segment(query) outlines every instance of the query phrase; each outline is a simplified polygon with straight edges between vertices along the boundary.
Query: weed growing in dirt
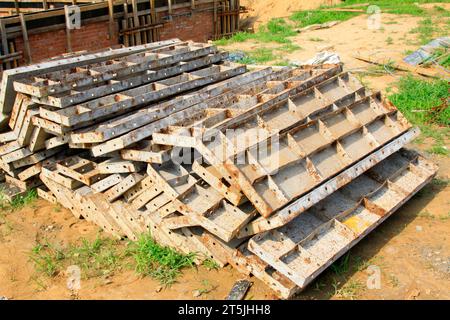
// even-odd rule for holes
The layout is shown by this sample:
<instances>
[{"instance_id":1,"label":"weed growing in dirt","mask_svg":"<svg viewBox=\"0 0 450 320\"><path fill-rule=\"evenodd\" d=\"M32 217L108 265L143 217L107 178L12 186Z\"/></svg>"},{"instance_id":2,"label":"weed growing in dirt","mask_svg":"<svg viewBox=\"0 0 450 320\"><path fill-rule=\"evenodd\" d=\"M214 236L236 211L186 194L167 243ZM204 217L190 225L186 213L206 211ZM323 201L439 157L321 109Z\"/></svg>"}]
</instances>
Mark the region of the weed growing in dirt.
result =
<instances>
[{"instance_id":1,"label":"weed growing in dirt","mask_svg":"<svg viewBox=\"0 0 450 320\"><path fill-rule=\"evenodd\" d=\"M277 48L275 50L284 52L289 53L291 53L298 50L302 49L301 47L295 44L289 43L285 44L284 45Z\"/></svg>"},{"instance_id":2,"label":"weed growing in dirt","mask_svg":"<svg viewBox=\"0 0 450 320\"><path fill-rule=\"evenodd\" d=\"M118 247L119 241L114 239L97 237L94 241L90 241L86 239L82 239L80 245L71 245L68 249L68 257L70 261L70 264L79 266L81 269L85 278L89 278L101 276L106 276L121 268L121 263L123 259L123 253L119 251Z\"/></svg>"},{"instance_id":3,"label":"weed growing in dirt","mask_svg":"<svg viewBox=\"0 0 450 320\"><path fill-rule=\"evenodd\" d=\"M389 276L389 280L390 284L394 287L398 287L400 283L399 279L393 274L390 274Z\"/></svg>"},{"instance_id":4,"label":"weed growing in dirt","mask_svg":"<svg viewBox=\"0 0 450 320\"><path fill-rule=\"evenodd\" d=\"M426 44L433 39L433 36L435 32L435 27L431 18L427 18L421 21L420 20L418 27L415 28L410 31L412 33L418 34L419 42L419 44L423 45Z\"/></svg>"},{"instance_id":5,"label":"weed growing in dirt","mask_svg":"<svg viewBox=\"0 0 450 320\"><path fill-rule=\"evenodd\" d=\"M443 215L439 216L439 220L444 221L446 221L450 219L450 211L445 215Z\"/></svg>"},{"instance_id":6,"label":"weed growing in dirt","mask_svg":"<svg viewBox=\"0 0 450 320\"><path fill-rule=\"evenodd\" d=\"M35 201L38 197L36 189L32 189L28 191L23 195L16 196L10 203L10 207L15 210L20 209L30 204Z\"/></svg>"},{"instance_id":7,"label":"weed growing in dirt","mask_svg":"<svg viewBox=\"0 0 450 320\"><path fill-rule=\"evenodd\" d=\"M387 37L386 40L386 44L388 45L392 45L393 43L393 38L391 37Z\"/></svg>"},{"instance_id":8,"label":"weed growing in dirt","mask_svg":"<svg viewBox=\"0 0 450 320\"><path fill-rule=\"evenodd\" d=\"M332 21L344 21L356 16L357 16L363 13L359 12L352 12L332 11L310 10L302 11L296 12L289 18L293 21L296 22L297 26L301 28L304 27L315 24L321 24Z\"/></svg>"},{"instance_id":9,"label":"weed growing in dirt","mask_svg":"<svg viewBox=\"0 0 450 320\"><path fill-rule=\"evenodd\" d=\"M431 138L434 140L434 145L426 151L431 153L448 156L450 152L446 146L446 142L450 137L450 107L448 104L448 93L450 89L450 83L444 80L432 80L428 81L409 75L400 79L397 92L389 94L389 99L405 116L411 123L419 126L422 132L422 136L417 143L424 143L424 137Z\"/></svg>"},{"instance_id":10,"label":"weed growing in dirt","mask_svg":"<svg viewBox=\"0 0 450 320\"><path fill-rule=\"evenodd\" d=\"M209 270L218 270L220 267L214 259L208 258L204 260L202 264L203 264L204 268L205 267Z\"/></svg>"},{"instance_id":11,"label":"weed growing in dirt","mask_svg":"<svg viewBox=\"0 0 450 320\"><path fill-rule=\"evenodd\" d=\"M427 152L438 155L447 156L450 154L450 150L445 146L437 145L435 145L430 148L426 150Z\"/></svg>"},{"instance_id":12,"label":"weed growing in dirt","mask_svg":"<svg viewBox=\"0 0 450 320\"><path fill-rule=\"evenodd\" d=\"M277 57L274 55L273 50L266 48L259 48L253 51L247 52L247 56L240 60L239 63L248 64L262 64L276 59Z\"/></svg>"},{"instance_id":13,"label":"weed growing in dirt","mask_svg":"<svg viewBox=\"0 0 450 320\"><path fill-rule=\"evenodd\" d=\"M135 271L139 274L146 276L150 276L158 280L162 284L167 286L173 284L178 276L180 275L180 270L185 267L192 267L194 263L195 253L191 253L187 255L182 254L170 248L162 246L156 243L150 235L143 235L135 242L130 242L127 250L127 254L133 257L135 265Z\"/></svg>"},{"instance_id":14,"label":"weed growing in dirt","mask_svg":"<svg viewBox=\"0 0 450 320\"><path fill-rule=\"evenodd\" d=\"M33 203L38 197L36 189L32 189L28 191L23 195L19 195L15 197L12 201L7 200L4 194L4 190L0 188L0 210L17 210L22 208Z\"/></svg>"},{"instance_id":15,"label":"weed growing in dirt","mask_svg":"<svg viewBox=\"0 0 450 320\"><path fill-rule=\"evenodd\" d=\"M333 282L332 285L334 289L334 293L333 295L340 298L349 299L353 300L357 298L365 288L364 284L359 281L355 280L351 280L353 281L350 281L340 288L338 288L340 284L340 282L336 281Z\"/></svg>"},{"instance_id":16,"label":"weed growing in dirt","mask_svg":"<svg viewBox=\"0 0 450 320\"><path fill-rule=\"evenodd\" d=\"M121 267L124 255L119 246L117 240L97 237L95 240L91 241L85 239L81 239L81 244L75 244L62 248L48 242L43 243L38 243L31 251L29 256L30 260L34 263L35 269L38 275L44 275L48 277L53 277L61 273L70 265L77 265L82 271L82 275L85 279L112 274L113 272Z\"/></svg>"},{"instance_id":17,"label":"weed growing in dirt","mask_svg":"<svg viewBox=\"0 0 450 320\"><path fill-rule=\"evenodd\" d=\"M358 256L356 258L355 256L354 266L353 264L354 271L360 272L365 270L371 265L375 265L380 267L380 268L384 266L383 257L381 256L376 256L370 259L366 260Z\"/></svg>"},{"instance_id":18,"label":"weed growing in dirt","mask_svg":"<svg viewBox=\"0 0 450 320\"><path fill-rule=\"evenodd\" d=\"M342 275L348 272L350 268L350 252L349 252L343 256L335 262L330 266L332 271L337 275Z\"/></svg>"},{"instance_id":19,"label":"weed growing in dirt","mask_svg":"<svg viewBox=\"0 0 450 320\"><path fill-rule=\"evenodd\" d=\"M216 286L212 285L209 281L205 279L206 280L202 280L201 283L202 286L198 289L194 291L195 295L198 296L204 295L209 293L217 289L218 288L217 284Z\"/></svg>"},{"instance_id":20,"label":"weed growing in dirt","mask_svg":"<svg viewBox=\"0 0 450 320\"><path fill-rule=\"evenodd\" d=\"M246 64L266 64L270 62L272 65L283 66L287 66L291 63L287 60L282 58L284 53L290 53L295 51L301 49L301 47L294 44L289 43L282 46L275 48L268 48L262 47L255 50L246 52L246 56L238 61L239 63Z\"/></svg>"},{"instance_id":21,"label":"weed growing in dirt","mask_svg":"<svg viewBox=\"0 0 450 320\"><path fill-rule=\"evenodd\" d=\"M40 274L48 275L46 276L50 277L54 277L60 272L62 265L63 261L66 257L64 251L51 244L47 242L44 244L38 244L32 248L29 258L33 261L35 266L35 270Z\"/></svg>"},{"instance_id":22,"label":"weed growing in dirt","mask_svg":"<svg viewBox=\"0 0 450 320\"><path fill-rule=\"evenodd\" d=\"M446 179L434 178L431 183L433 186L440 187L446 187L450 185L450 179Z\"/></svg>"}]
</instances>

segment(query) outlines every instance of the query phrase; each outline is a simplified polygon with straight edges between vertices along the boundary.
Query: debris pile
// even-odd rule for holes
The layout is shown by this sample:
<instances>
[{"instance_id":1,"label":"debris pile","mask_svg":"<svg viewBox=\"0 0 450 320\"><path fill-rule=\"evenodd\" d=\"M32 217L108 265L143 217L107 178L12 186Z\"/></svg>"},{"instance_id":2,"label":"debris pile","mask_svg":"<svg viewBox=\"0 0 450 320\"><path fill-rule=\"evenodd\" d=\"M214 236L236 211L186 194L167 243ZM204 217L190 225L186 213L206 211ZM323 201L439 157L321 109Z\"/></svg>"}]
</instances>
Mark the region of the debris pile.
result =
<instances>
[{"instance_id":1,"label":"debris pile","mask_svg":"<svg viewBox=\"0 0 450 320\"><path fill-rule=\"evenodd\" d=\"M180 41L176 39L135 47L116 49L66 58L6 71L2 79L0 99L3 117L0 152L0 165L4 175L6 192L12 197L36 187L40 197L67 207L76 217L91 221L113 236L134 239L149 231L158 242L186 253L197 252L197 263L213 258L221 267L229 263L245 274L253 274L273 289L283 298L288 298L302 289L322 271L385 219L427 183L436 174L436 167L416 153L402 148L418 134L392 104L383 101L379 93L370 91L340 65L303 66L298 68L261 67L248 71L246 66L226 61L227 53L221 52L213 45Z\"/></svg>"}]
</instances>

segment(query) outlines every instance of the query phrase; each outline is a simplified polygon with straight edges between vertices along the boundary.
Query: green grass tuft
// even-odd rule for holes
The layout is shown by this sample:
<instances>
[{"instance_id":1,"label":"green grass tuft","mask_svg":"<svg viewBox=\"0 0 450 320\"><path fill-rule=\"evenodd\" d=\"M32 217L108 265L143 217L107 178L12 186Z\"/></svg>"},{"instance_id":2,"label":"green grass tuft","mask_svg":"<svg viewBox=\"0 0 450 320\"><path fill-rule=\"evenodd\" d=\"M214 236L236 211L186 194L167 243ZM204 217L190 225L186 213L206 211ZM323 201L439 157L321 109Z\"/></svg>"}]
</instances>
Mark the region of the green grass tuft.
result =
<instances>
[{"instance_id":1,"label":"green grass tuft","mask_svg":"<svg viewBox=\"0 0 450 320\"><path fill-rule=\"evenodd\" d=\"M57 275L61 270L63 260L66 258L64 251L47 242L44 244L38 244L32 249L29 257L31 261L33 261L35 266L35 270L39 273L47 275L49 277L53 277Z\"/></svg>"},{"instance_id":2,"label":"green grass tuft","mask_svg":"<svg viewBox=\"0 0 450 320\"><path fill-rule=\"evenodd\" d=\"M248 64L262 64L276 59L277 57L274 53L272 49L266 48L259 48L257 49L252 51L246 52L247 56L240 60L239 63Z\"/></svg>"},{"instance_id":3,"label":"green grass tuft","mask_svg":"<svg viewBox=\"0 0 450 320\"><path fill-rule=\"evenodd\" d=\"M349 252L343 256L335 262L330 266L333 272L337 275L342 275L346 273L350 270L350 252Z\"/></svg>"},{"instance_id":4,"label":"green grass tuft","mask_svg":"<svg viewBox=\"0 0 450 320\"><path fill-rule=\"evenodd\" d=\"M23 195L16 196L11 202L10 204L11 208L16 210L24 207L31 204L33 202L38 198L38 195L36 189L32 189Z\"/></svg>"},{"instance_id":5,"label":"green grass tuft","mask_svg":"<svg viewBox=\"0 0 450 320\"><path fill-rule=\"evenodd\" d=\"M202 264L203 264L204 268L205 267L209 270L217 270L219 269L219 265L218 264L214 259L208 258L204 260Z\"/></svg>"},{"instance_id":6,"label":"green grass tuft","mask_svg":"<svg viewBox=\"0 0 450 320\"><path fill-rule=\"evenodd\" d=\"M5 196L4 195L4 190L0 190L0 210L17 210L22 208L33 203L38 197L36 189L32 189L28 191L23 195L19 195L15 197L14 197L12 201L7 200Z\"/></svg>"},{"instance_id":7,"label":"green grass tuft","mask_svg":"<svg viewBox=\"0 0 450 320\"><path fill-rule=\"evenodd\" d=\"M185 267L190 267L194 265L195 254L193 253L186 255L180 253L168 247L163 247L156 243L150 235L143 235L135 242L129 242L128 254L134 258L136 273L146 276L150 276L158 280L162 285L172 285L180 274L180 270Z\"/></svg>"},{"instance_id":8,"label":"green grass tuft","mask_svg":"<svg viewBox=\"0 0 450 320\"><path fill-rule=\"evenodd\" d=\"M433 146L427 150L429 152L433 154L441 155L444 156L448 156L450 153L447 147L445 146L439 145L435 145Z\"/></svg>"},{"instance_id":9,"label":"green grass tuft","mask_svg":"<svg viewBox=\"0 0 450 320\"><path fill-rule=\"evenodd\" d=\"M44 244L38 243L31 251L29 256L31 261L34 262L35 268L38 274L42 274L52 278L57 275L70 265L77 265L82 271L83 278L90 278L110 275L116 270L121 267L121 262L125 256L119 250L118 241L107 238L102 238L98 237L92 241L85 239L81 239L81 244L77 245L71 245L67 247L61 248L46 241Z\"/></svg>"},{"instance_id":10,"label":"green grass tuft","mask_svg":"<svg viewBox=\"0 0 450 320\"><path fill-rule=\"evenodd\" d=\"M39 243L30 251L29 258L34 264L38 279L40 276L54 277L62 272L70 265L75 265L80 268L84 279L110 276L116 271L126 267L133 267L138 274L155 278L167 286L173 284L183 268L193 266L196 254L192 253L187 255L181 254L171 248L159 246L149 235L142 235L137 242L129 242L125 248L120 241L109 238L102 238L98 237L94 240L81 239L80 243L67 246L63 248L51 244L47 241L43 244ZM211 262L206 262L206 266L212 268L217 267Z\"/></svg>"}]
</instances>

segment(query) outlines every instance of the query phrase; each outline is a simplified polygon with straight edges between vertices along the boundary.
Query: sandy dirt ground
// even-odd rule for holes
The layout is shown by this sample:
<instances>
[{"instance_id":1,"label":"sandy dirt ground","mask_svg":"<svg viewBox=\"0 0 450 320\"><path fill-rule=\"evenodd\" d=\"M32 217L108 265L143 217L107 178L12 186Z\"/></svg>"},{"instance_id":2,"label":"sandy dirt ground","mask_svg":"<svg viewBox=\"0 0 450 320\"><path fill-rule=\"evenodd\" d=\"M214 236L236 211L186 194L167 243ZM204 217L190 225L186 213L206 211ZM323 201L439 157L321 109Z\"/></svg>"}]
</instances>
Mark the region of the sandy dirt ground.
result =
<instances>
[{"instance_id":1,"label":"sandy dirt ground","mask_svg":"<svg viewBox=\"0 0 450 320\"><path fill-rule=\"evenodd\" d=\"M349 268L339 274L329 268L321 275L303 292L294 298L302 299L450 299L450 188L435 180L350 251L349 256ZM99 231L97 227L87 221L75 219L68 210L59 208L42 200L38 200L32 206L6 214L6 223L0 224L0 295L12 299L68 299L73 298L66 286L66 277L62 274L46 281L45 286L37 281L35 271L29 259L29 253L39 240L47 239L52 243L66 244L77 241L81 236L90 239L95 238ZM417 17L383 15L383 22L395 21L383 25L385 30L367 30L365 17L357 17L329 29L311 31L292 38L302 49L290 54L288 58L294 60L307 60L324 46L330 46L339 53L347 69L367 68L368 65L353 58L355 52L373 54L377 52L394 57L402 57L405 50L416 49L415 45L407 45L409 39L415 36L408 32L421 20ZM83 281L78 299L192 299L194 290L210 291L194 299L223 299L236 280L244 277L231 267L209 271L202 267L184 270L182 275L172 287L158 291L159 283L149 278L140 278L131 270L124 270L106 279L98 278ZM259 280L252 277L254 284L247 295L247 299L274 299L275 295ZM365 77L364 81L374 90L384 90L397 80L398 74L375 77ZM369 276L367 268L370 264L381 268L381 287L377 289L368 289L365 284ZM450 179L450 161L447 156L429 155L440 167L437 179ZM412 144L413 149L427 150L431 142L426 140L421 144ZM258 44L244 43L227 49L252 47ZM386 45L386 37L393 37L392 45ZM324 41L311 41L318 38Z\"/></svg>"},{"instance_id":2,"label":"sandy dirt ground","mask_svg":"<svg viewBox=\"0 0 450 320\"><path fill-rule=\"evenodd\" d=\"M315 9L323 5L335 5L341 3L341 0L298 0L294 1L290 0L244 0L240 3L247 8L249 12L244 18L251 17L255 28L264 23L265 23L274 17L287 17L294 12L302 10L308 10Z\"/></svg>"}]
</instances>

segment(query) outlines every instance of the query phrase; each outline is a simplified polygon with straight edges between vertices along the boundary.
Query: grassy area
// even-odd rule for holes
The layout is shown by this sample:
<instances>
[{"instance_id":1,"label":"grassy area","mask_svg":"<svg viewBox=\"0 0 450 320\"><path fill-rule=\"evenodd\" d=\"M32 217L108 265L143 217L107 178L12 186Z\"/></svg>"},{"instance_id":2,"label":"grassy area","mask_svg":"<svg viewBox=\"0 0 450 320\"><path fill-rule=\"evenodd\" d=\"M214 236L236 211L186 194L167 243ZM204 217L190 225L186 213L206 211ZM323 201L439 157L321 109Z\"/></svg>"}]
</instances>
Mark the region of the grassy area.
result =
<instances>
[{"instance_id":1,"label":"grassy area","mask_svg":"<svg viewBox=\"0 0 450 320\"><path fill-rule=\"evenodd\" d=\"M332 11L310 10L302 11L296 12L289 18L296 23L297 27L302 28L311 25L317 24L321 24L332 21L344 21L359 15L363 12L350 12Z\"/></svg>"},{"instance_id":2,"label":"grassy area","mask_svg":"<svg viewBox=\"0 0 450 320\"><path fill-rule=\"evenodd\" d=\"M427 17L421 21L420 21L418 26L410 31L412 34L417 34L418 40L417 45L424 45L428 43L435 38L448 35L450 28L450 20L447 19L448 22L446 24L442 24L438 16L431 17Z\"/></svg>"},{"instance_id":3,"label":"grassy area","mask_svg":"<svg viewBox=\"0 0 450 320\"><path fill-rule=\"evenodd\" d=\"M179 275L181 269L185 267L191 267L194 265L195 253L184 255L168 247L163 247L156 243L150 235L143 235L135 242L130 242L127 253L133 257L136 271L139 274L146 276L150 276L158 280L161 284L168 285L173 284Z\"/></svg>"},{"instance_id":4,"label":"grassy area","mask_svg":"<svg viewBox=\"0 0 450 320\"><path fill-rule=\"evenodd\" d=\"M98 237L94 240L81 239L80 243L62 247L47 241L38 244L30 251L29 258L33 263L37 274L35 278L42 286L45 278L51 278L63 273L68 266L75 265L79 267L82 272L82 279L88 279L102 277L107 277L122 269L131 268L141 275L152 277L164 285L169 285L174 283L184 267L192 266L195 254L183 255L172 249L160 246L148 235L144 235L136 242L130 242L126 246L120 241L109 238ZM214 266L211 262L208 266Z\"/></svg>"},{"instance_id":5,"label":"grassy area","mask_svg":"<svg viewBox=\"0 0 450 320\"><path fill-rule=\"evenodd\" d=\"M420 127L422 131L422 138L418 139L419 143L423 142L424 138L430 138L434 140L434 144L428 151L432 153L443 155L448 155L449 151L446 145L450 137L450 107L448 104L448 93L450 89L450 84L444 80L423 80L410 75L401 78L396 91L388 90L389 94L389 99L405 116L410 122Z\"/></svg>"},{"instance_id":6,"label":"grassy area","mask_svg":"<svg viewBox=\"0 0 450 320\"><path fill-rule=\"evenodd\" d=\"M373 0L369 1L365 0L346 0L344 4L337 6L339 7L365 4L357 7L366 11L369 5L375 5L380 7L381 11L386 13L397 14L407 14L417 16L422 16L427 11L416 4L431 3L445 3L449 1L443 0L391 0ZM437 6L437 10L442 11L444 8Z\"/></svg>"},{"instance_id":7,"label":"grassy area","mask_svg":"<svg viewBox=\"0 0 450 320\"><path fill-rule=\"evenodd\" d=\"M356 255L351 251L349 251L332 264L329 269L316 279L312 284L313 290L317 292L321 298L355 299L364 293L367 289L365 282L367 278L366 271L371 266L378 266L383 274L386 267L382 256L376 256L370 259L366 259L360 256Z\"/></svg>"},{"instance_id":8,"label":"grassy area","mask_svg":"<svg viewBox=\"0 0 450 320\"><path fill-rule=\"evenodd\" d=\"M389 95L390 101L399 108L406 117L414 124L436 124L446 126L450 126L450 108L446 102L450 88L449 82L442 80L434 80L426 81L409 75L401 78L398 84L398 91Z\"/></svg>"},{"instance_id":9,"label":"grassy area","mask_svg":"<svg viewBox=\"0 0 450 320\"><path fill-rule=\"evenodd\" d=\"M298 33L294 31L294 30L292 25L285 20L281 18L276 18L271 20L265 25L260 26L259 31L254 33L248 32L239 32L232 36L233 37L219 39L214 42L216 45L223 46L235 43L243 42L249 40L253 40L262 43L268 43L273 42L282 44L291 43L290 37L294 36Z\"/></svg>"}]
</instances>

